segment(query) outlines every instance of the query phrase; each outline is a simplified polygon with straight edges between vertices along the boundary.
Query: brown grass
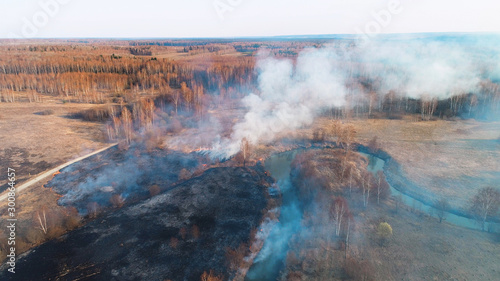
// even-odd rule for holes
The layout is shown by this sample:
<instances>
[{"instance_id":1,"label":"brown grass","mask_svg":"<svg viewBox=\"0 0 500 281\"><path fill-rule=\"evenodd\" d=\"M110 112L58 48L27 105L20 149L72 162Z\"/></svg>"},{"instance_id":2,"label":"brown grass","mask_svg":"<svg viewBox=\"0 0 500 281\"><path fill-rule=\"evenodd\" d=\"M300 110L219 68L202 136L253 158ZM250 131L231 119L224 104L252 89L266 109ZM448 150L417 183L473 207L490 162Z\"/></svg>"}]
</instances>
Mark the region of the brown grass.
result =
<instances>
[{"instance_id":1,"label":"brown grass","mask_svg":"<svg viewBox=\"0 0 500 281\"><path fill-rule=\"evenodd\" d=\"M389 153L395 160L401 164L409 179L413 181L423 189L414 191L431 201L444 197L449 200L452 208L458 209L463 208L467 205L467 201L482 187L496 183L500 180L500 145L495 144L500 128L500 122L481 122L473 120L413 122L411 117L401 120L387 120L383 119L355 120L349 122L354 125L357 132L357 141L366 145L376 136L381 148ZM331 126L332 121L323 117L315 122L313 128L327 128ZM303 134L312 134L312 130L303 130Z\"/></svg>"},{"instance_id":2,"label":"brown grass","mask_svg":"<svg viewBox=\"0 0 500 281\"><path fill-rule=\"evenodd\" d=\"M351 233L347 260L344 260L344 239L332 237L332 221L323 219L327 212L327 208L317 208L316 213L304 214L302 234L298 234L291 240L287 261L287 271L282 273L291 280L347 280L377 280L498 280L498 253L500 246L497 235L458 227L445 222L441 223L435 218L414 210L409 206L400 206L396 212L395 199L383 200L379 206L374 202L365 209L355 202L360 195L353 195L352 199L348 197L350 209L354 216L354 222ZM385 243L381 244L377 232L377 227L381 222L387 222L392 226L393 236ZM317 171L326 176L331 174L331 166ZM323 158L322 154L316 153L309 156ZM323 150L324 155L332 152L329 150ZM321 201L316 199L316 203L321 207Z\"/></svg>"},{"instance_id":3,"label":"brown grass","mask_svg":"<svg viewBox=\"0 0 500 281\"><path fill-rule=\"evenodd\" d=\"M61 104L54 102L32 104L24 103L0 103L0 111L4 117L0 121L2 150L1 155L4 160L0 164L1 171L6 170L8 166L21 169L18 175L18 184L36 174L65 162L76 156L81 155L105 146L102 130L102 124L90 123L66 118L65 116L93 107L92 105L80 104ZM52 111L52 115L43 115L35 114L41 111ZM6 183L4 175L0 175L0 186Z\"/></svg>"},{"instance_id":4,"label":"brown grass","mask_svg":"<svg viewBox=\"0 0 500 281\"><path fill-rule=\"evenodd\" d=\"M394 211L394 202L390 201L378 206L374 203L367 211L356 218L357 229L353 233L353 253L361 254L366 260L370 260L375 266L375 272L376 280L498 280L498 251L500 251L500 244L495 241L494 234L490 234L462 228L446 223L439 223L437 219L410 212L409 207L396 213ZM382 220L387 222L393 227L393 236L384 247L377 242L375 230L377 223Z\"/></svg>"},{"instance_id":5,"label":"brown grass","mask_svg":"<svg viewBox=\"0 0 500 281\"><path fill-rule=\"evenodd\" d=\"M94 107L93 105L79 104L63 104L52 101L33 104L25 103L0 103L0 107L3 117L0 121L2 150L0 154L4 160L0 164L0 169L5 172L8 167L16 169L16 181L18 185L40 173L57 166L75 157L100 148L106 145L103 140L101 124L85 122L77 119L69 119L64 117ZM72 229L81 224L76 214L69 214L65 208L57 205L58 195L43 186L50 178L16 194L16 215L20 226L16 234L21 238L17 248L18 254L39 243L44 241L48 236L55 237L60 235L68 229ZM52 227L47 235L42 235L33 223L33 216L43 208L63 216L58 219L59 225ZM6 219L6 201L0 203L1 217ZM0 176L0 185L6 184L6 173ZM35 114L40 112L51 112L51 115Z\"/></svg>"}]
</instances>

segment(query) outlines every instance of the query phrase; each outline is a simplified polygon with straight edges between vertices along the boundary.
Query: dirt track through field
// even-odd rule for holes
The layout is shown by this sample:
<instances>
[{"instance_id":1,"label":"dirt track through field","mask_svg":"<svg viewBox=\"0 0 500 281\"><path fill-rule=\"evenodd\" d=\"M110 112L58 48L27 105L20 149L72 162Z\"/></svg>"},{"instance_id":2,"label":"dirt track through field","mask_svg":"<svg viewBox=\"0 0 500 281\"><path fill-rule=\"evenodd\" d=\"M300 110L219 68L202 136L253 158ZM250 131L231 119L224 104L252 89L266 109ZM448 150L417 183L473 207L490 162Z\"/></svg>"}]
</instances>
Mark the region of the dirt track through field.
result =
<instances>
[{"instance_id":1,"label":"dirt track through field","mask_svg":"<svg viewBox=\"0 0 500 281\"><path fill-rule=\"evenodd\" d=\"M18 193L27 188L48 177L51 176L62 169L70 165L80 161L97 154L117 145L117 143L115 143L108 146L98 150L91 153L77 158L60 165L55 168L52 169L42 173L32 179L17 186L16 187L16 195L17 197ZM8 192L4 192L4 194L0 196L0 201L6 200L8 196Z\"/></svg>"}]
</instances>

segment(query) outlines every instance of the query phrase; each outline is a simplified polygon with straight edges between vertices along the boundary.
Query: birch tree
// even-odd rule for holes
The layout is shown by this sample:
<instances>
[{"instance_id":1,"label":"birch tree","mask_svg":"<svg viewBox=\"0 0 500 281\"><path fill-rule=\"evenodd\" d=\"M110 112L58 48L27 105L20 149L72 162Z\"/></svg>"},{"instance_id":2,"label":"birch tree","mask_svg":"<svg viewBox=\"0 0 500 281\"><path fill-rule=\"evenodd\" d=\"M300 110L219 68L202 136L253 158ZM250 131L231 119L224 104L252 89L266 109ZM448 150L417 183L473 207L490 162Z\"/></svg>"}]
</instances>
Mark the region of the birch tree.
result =
<instances>
[{"instance_id":1,"label":"birch tree","mask_svg":"<svg viewBox=\"0 0 500 281\"><path fill-rule=\"evenodd\" d=\"M482 230L484 231L486 222L488 218L495 215L498 211L500 203L500 192L492 187L486 187L479 190L475 196L471 199L470 204L470 208L476 219L481 225Z\"/></svg>"}]
</instances>

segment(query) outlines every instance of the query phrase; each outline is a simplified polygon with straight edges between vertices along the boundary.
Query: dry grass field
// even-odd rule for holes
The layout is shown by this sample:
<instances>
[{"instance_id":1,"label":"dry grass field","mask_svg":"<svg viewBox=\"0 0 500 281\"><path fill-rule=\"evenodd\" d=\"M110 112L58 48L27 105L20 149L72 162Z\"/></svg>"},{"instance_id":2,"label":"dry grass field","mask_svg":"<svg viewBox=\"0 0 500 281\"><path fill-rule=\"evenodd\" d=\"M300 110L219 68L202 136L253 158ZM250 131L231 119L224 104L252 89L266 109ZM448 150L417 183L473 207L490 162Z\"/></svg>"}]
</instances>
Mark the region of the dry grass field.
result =
<instances>
[{"instance_id":1,"label":"dry grass field","mask_svg":"<svg viewBox=\"0 0 500 281\"><path fill-rule=\"evenodd\" d=\"M78 119L71 119L67 115L97 106L84 104L63 104L59 102L48 101L43 103L0 103L0 127L2 131L0 135L0 143L2 144L0 169L5 172L8 167L16 169L18 184L39 173L52 168L67 161L106 146L101 124L82 121ZM0 186L5 187L6 181L6 172L0 175Z\"/></svg>"},{"instance_id":2,"label":"dry grass field","mask_svg":"<svg viewBox=\"0 0 500 281\"><path fill-rule=\"evenodd\" d=\"M393 201L389 201L380 205L372 204L370 209L356 217L357 224L353 239L353 252L362 255L374 265L376 280L464 280L498 280L500 273L497 262L500 245L493 234L463 228L446 223L440 223L434 218L410 212L410 208L401 209L395 214ZM390 242L385 246L379 245L376 238L376 226L381 221L387 221L393 228L393 236Z\"/></svg>"},{"instance_id":3,"label":"dry grass field","mask_svg":"<svg viewBox=\"0 0 500 281\"><path fill-rule=\"evenodd\" d=\"M442 120L423 122L416 122L409 118L401 120L375 119L365 119L348 121L355 126L358 142L366 144L376 136L382 149L388 152L395 160L401 164L407 176L419 186L422 190L413 190L418 194L422 195L430 201L443 197L448 199L453 208L458 209L466 207L468 199L472 197L478 189L489 185L494 186L500 181L500 144L497 140L500 135L500 122L484 122L473 120L466 120L446 121ZM324 118L316 121L314 127L326 128L331 125L331 120Z\"/></svg>"},{"instance_id":4,"label":"dry grass field","mask_svg":"<svg viewBox=\"0 0 500 281\"><path fill-rule=\"evenodd\" d=\"M102 130L102 124L82 121L78 119L72 119L67 116L74 113L91 108L97 105L79 104L64 104L60 102L46 100L42 103L0 103L0 127L2 131L0 135L0 143L2 144L0 170L5 172L0 175L0 186L5 189L7 181L7 168L10 167L16 170L16 183L19 185L41 173L56 167L61 164L78 157L107 146ZM20 237L26 237L30 235L39 235L34 218L35 213L44 209L52 212L61 214L65 212L65 208L57 205L58 195L51 190L42 186L51 179L48 178L16 194L16 214L18 221L18 233ZM6 219L8 214L6 210L7 200L3 200L0 204L2 219ZM24 244L19 241L18 254L34 245ZM42 241L32 236L31 241Z\"/></svg>"},{"instance_id":5,"label":"dry grass field","mask_svg":"<svg viewBox=\"0 0 500 281\"><path fill-rule=\"evenodd\" d=\"M309 171L296 177L295 185L302 186L301 195L310 191L320 193L304 205L305 211L299 232L290 244L287 268L282 280L440 280L498 280L500 273L497 262L498 253L500 249L498 233L488 233L456 226L445 221L441 223L434 217L408 206L400 205L395 198L383 198L378 205L375 198L364 208L362 204L362 193L358 190L349 195L348 189L337 181L321 180L334 178L339 174L335 165L328 165L328 158L335 157L338 151L325 149L317 152L309 151L303 153L299 167L303 171ZM343 196L353 217L350 233L348 252L344 251L345 236L337 237L333 235L335 229L334 222L325 223L331 212L333 203L326 206L322 200L331 196ZM377 234L377 226L382 222L387 222L392 228L392 236L383 244ZM367 263L363 266L355 267L347 266L344 257ZM356 274L349 273L350 269L368 274L364 279ZM309 189L309 182L327 183ZM301 277L293 278L294 274Z\"/></svg>"}]
</instances>

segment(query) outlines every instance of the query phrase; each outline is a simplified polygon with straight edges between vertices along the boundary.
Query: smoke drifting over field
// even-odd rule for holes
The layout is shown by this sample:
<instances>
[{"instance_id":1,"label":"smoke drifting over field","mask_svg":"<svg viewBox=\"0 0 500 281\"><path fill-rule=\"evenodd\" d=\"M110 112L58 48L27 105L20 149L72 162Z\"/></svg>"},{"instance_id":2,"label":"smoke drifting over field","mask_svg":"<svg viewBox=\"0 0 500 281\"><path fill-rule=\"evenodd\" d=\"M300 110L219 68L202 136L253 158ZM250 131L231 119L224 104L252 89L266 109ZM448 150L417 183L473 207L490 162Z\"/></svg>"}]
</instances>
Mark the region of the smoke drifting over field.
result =
<instances>
[{"instance_id":1,"label":"smoke drifting over field","mask_svg":"<svg viewBox=\"0 0 500 281\"><path fill-rule=\"evenodd\" d=\"M384 94L392 90L407 97L419 99L423 97L443 99L451 97L452 95L477 91L477 87L480 80L480 67L470 54L457 45L437 42L423 43L392 44L388 43L367 45L361 48L358 59L362 67L367 69L366 77L380 81L379 94ZM360 76L364 74L361 69Z\"/></svg>"},{"instance_id":2,"label":"smoke drifting over field","mask_svg":"<svg viewBox=\"0 0 500 281\"><path fill-rule=\"evenodd\" d=\"M250 94L241 101L248 110L243 119L234 126L231 137L214 142L211 154L213 158L228 158L239 151L241 141L244 137L252 144L271 143L279 133L285 133L312 124L315 117L325 108L348 106L354 106L353 100L362 100L367 98L368 92L376 93L380 98L392 91L401 97L426 100L435 99L445 99L458 94L478 93L480 80L489 79L499 76L496 71L500 69L498 61L490 61L484 57L498 57L498 48L489 48L492 44L482 45L481 50L473 43L461 44L453 42L416 40L412 41L375 41L355 46L346 46L330 45L319 49L313 48L305 49L299 56L296 62L288 59L276 59L261 54L258 63L258 82L260 94Z\"/></svg>"},{"instance_id":3,"label":"smoke drifting over field","mask_svg":"<svg viewBox=\"0 0 500 281\"><path fill-rule=\"evenodd\" d=\"M89 203L96 203L102 207L112 206L111 198L115 196L124 201L149 195L149 188L154 185L164 188L168 187L179 180L181 170L185 169L189 172L194 171L199 164L199 156L194 154L187 154L171 152L142 153L134 146L124 153L114 147L98 157L92 157L63 169L59 175L51 180L45 187L53 188L61 197L57 203L64 206L75 206L81 214L87 214L91 209Z\"/></svg>"},{"instance_id":4,"label":"smoke drifting over field","mask_svg":"<svg viewBox=\"0 0 500 281\"><path fill-rule=\"evenodd\" d=\"M291 60L280 60L272 58L264 58L258 63L260 95L251 94L244 98L242 102L249 109L242 121L234 126L231 138L225 139L215 145L213 149L213 156L224 158L230 157L239 151L241 139L246 138L253 144L272 141L276 134L284 131L293 130L312 123L317 112L320 108L345 105L345 88L343 84L344 78L342 71L335 65L337 55L329 49L322 50L309 50L302 52L295 66Z\"/></svg>"}]
</instances>

